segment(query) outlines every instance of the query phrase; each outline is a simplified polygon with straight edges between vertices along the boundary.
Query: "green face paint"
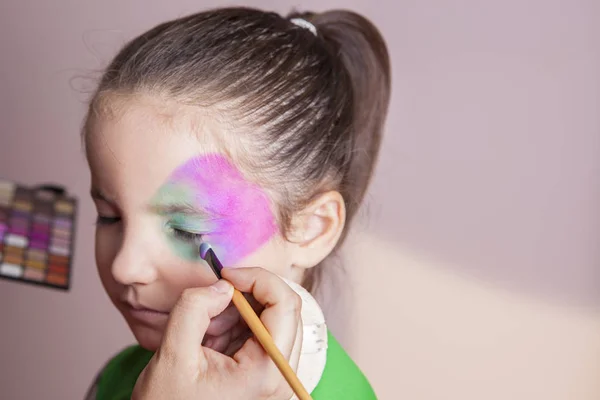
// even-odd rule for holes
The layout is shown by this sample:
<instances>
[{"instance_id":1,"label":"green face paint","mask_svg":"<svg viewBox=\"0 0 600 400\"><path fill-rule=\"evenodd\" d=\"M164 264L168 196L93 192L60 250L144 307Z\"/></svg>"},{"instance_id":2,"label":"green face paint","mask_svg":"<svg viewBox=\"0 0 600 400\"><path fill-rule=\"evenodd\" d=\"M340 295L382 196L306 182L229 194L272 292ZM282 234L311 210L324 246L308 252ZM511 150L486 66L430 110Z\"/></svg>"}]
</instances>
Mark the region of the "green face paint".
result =
<instances>
[{"instance_id":1,"label":"green face paint","mask_svg":"<svg viewBox=\"0 0 600 400\"><path fill-rule=\"evenodd\" d=\"M198 261L201 259L199 255L198 249L204 235L212 230L211 223L204 218L199 216L180 214L173 214L168 216L168 220L165 223L165 232L167 240L175 254L188 261Z\"/></svg>"},{"instance_id":2,"label":"green face paint","mask_svg":"<svg viewBox=\"0 0 600 400\"><path fill-rule=\"evenodd\" d=\"M191 187L178 183L173 183L169 182L161 187L153 199L152 204L157 207L164 218L162 222L166 239L173 252L180 257L188 261L197 261L201 260L198 249L204 235L211 231L213 224L209 221L209 217L201 213L200 210L195 210L191 202L194 193Z\"/></svg>"}]
</instances>

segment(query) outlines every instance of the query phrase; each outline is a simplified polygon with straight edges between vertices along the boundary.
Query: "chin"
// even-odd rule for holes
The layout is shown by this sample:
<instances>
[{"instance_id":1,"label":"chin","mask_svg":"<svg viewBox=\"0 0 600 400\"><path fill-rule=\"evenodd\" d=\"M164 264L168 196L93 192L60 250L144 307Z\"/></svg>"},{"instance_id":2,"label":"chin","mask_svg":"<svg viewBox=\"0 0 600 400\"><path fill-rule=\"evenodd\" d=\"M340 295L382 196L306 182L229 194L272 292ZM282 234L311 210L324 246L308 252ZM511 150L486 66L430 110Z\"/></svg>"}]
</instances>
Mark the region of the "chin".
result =
<instances>
[{"instance_id":1,"label":"chin","mask_svg":"<svg viewBox=\"0 0 600 400\"><path fill-rule=\"evenodd\" d=\"M156 351L159 347L162 341L163 331L137 323L132 323L128 321L131 330L133 334L140 346L147 350L152 351Z\"/></svg>"}]
</instances>

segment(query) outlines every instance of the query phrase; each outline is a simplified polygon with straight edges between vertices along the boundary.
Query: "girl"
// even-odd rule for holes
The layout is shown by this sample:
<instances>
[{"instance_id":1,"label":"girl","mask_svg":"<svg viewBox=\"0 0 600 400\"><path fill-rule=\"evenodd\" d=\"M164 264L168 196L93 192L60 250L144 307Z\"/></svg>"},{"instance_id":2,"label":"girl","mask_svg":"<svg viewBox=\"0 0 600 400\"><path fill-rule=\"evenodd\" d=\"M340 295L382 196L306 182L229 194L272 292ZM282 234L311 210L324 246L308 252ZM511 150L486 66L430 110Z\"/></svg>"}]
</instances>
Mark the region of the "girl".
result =
<instances>
[{"instance_id":1,"label":"girl","mask_svg":"<svg viewBox=\"0 0 600 400\"><path fill-rule=\"evenodd\" d=\"M368 186L378 152L389 97L390 69L386 46L377 29L366 18L349 11L295 14L285 17L248 8L227 8L203 12L159 25L126 44L108 67L91 101L84 129L84 140L91 173L92 195L97 209L96 260L102 283L114 305L123 315L140 345L123 350L104 367L87 397L101 399L289 399L294 393L230 304L232 285L249 295L276 342L315 399L375 399L368 381L327 330L316 302L299 284L313 291L325 260L343 241ZM198 255L198 243L209 242L225 266L224 280L214 284L215 276Z\"/></svg>"}]
</instances>

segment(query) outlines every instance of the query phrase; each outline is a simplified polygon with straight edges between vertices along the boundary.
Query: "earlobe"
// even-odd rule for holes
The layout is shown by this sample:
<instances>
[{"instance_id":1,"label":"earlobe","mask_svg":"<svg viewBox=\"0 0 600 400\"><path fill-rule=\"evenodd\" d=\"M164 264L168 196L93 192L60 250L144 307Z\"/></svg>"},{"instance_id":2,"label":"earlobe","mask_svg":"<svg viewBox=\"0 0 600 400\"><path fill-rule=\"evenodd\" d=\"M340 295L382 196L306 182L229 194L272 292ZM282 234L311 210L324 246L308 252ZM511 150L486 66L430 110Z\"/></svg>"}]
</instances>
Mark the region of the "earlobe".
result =
<instances>
[{"instance_id":1,"label":"earlobe","mask_svg":"<svg viewBox=\"0 0 600 400\"><path fill-rule=\"evenodd\" d=\"M333 251L343 231L345 222L345 205L341 193L334 191L330 191L320 195L302 210L294 215L292 219L292 228L289 234L289 241L294 243L293 265L302 268L310 268L318 264Z\"/></svg>"}]
</instances>

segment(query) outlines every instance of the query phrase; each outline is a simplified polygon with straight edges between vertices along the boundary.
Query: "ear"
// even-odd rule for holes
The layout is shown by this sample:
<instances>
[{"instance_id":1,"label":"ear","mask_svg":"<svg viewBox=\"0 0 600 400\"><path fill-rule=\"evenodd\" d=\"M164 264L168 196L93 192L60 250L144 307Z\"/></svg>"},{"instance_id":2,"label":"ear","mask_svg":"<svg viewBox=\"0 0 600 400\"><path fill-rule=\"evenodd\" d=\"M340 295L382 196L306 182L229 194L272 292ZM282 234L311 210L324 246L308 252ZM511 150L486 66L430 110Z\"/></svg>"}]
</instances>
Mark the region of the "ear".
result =
<instances>
[{"instance_id":1,"label":"ear","mask_svg":"<svg viewBox=\"0 0 600 400\"><path fill-rule=\"evenodd\" d=\"M292 266L306 269L316 266L333 251L344 229L346 213L344 200L338 191L330 191L320 195L312 201L302 210L292 215L291 227L286 237L292 246Z\"/></svg>"}]
</instances>

